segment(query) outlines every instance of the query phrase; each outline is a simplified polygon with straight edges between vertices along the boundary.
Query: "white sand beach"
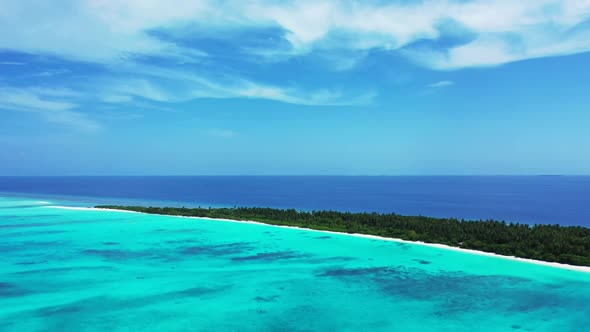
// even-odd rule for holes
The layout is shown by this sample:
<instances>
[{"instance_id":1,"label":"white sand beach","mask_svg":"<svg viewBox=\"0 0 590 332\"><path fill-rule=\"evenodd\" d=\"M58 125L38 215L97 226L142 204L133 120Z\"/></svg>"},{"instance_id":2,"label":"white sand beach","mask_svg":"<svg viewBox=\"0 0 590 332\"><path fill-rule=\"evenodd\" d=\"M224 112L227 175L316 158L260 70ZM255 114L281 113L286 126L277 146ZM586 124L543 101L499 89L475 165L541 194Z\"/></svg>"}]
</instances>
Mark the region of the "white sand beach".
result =
<instances>
[{"instance_id":1,"label":"white sand beach","mask_svg":"<svg viewBox=\"0 0 590 332\"><path fill-rule=\"evenodd\" d=\"M255 221L241 220L225 219L202 217L178 216L166 215L172 217L194 219L203 219L217 221L252 224L283 228L302 230L313 232L344 235L383 241L397 242L432 247L446 250L450 250L472 254L495 257L528 263L564 269L583 272L590 273L590 267L584 266L578 266L553 262L549 262L512 256L508 256L487 252L450 246L441 244L429 243L418 241L409 241L401 239L384 237L372 235L353 233L346 233L322 230L317 230L293 226L275 225ZM148 214L140 212L124 210L98 208L90 207L51 206L50 206L45 206L45 208L53 208L71 210L84 210L105 211L131 213Z\"/></svg>"}]
</instances>

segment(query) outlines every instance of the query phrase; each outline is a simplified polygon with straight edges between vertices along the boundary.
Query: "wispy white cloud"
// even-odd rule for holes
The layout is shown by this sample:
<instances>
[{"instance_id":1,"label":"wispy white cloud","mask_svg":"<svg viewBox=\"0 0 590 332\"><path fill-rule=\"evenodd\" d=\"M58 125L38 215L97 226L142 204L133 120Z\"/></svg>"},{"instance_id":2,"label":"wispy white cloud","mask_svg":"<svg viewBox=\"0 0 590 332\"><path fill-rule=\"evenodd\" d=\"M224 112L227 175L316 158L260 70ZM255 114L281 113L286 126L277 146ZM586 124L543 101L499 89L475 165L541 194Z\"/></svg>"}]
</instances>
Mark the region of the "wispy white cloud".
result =
<instances>
[{"instance_id":1,"label":"wispy white cloud","mask_svg":"<svg viewBox=\"0 0 590 332\"><path fill-rule=\"evenodd\" d=\"M176 48L175 44L166 43L149 36L147 30L198 18L205 8L206 2L197 0L175 2L173 6L164 1L146 0L115 1L103 0L60 1L59 3L46 3L28 0L19 1L1 0L2 12L0 22L0 49L8 49L31 53L41 53L65 57L70 59L105 63L140 54L165 54Z\"/></svg>"},{"instance_id":2,"label":"wispy white cloud","mask_svg":"<svg viewBox=\"0 0 590 332\"><path fill-rule=\"evenodd\" d=\"M287 103L309 105L363 105L370 104L375 96L374 92L350 96L339 91L333 90L301 91L297 89L282 88L257 84L249 82L243 82L242 86L235 87L232 92L236 98L256 98L273 100Z\"/></svg>"},{"instance_id":3,"label":"wispy white cloud","mask_svg":"<svg viewBox=\"0 0 590 332\"><path fill-rule=\"evenodd\" d=\"M590 51L590 24L583 24L590 22L590 0L545 0L523 1L497 0L441 1L387 2L317 1L282 2L271 5L258 3L250 7L252 15L264 18L278 24L289 31L287 38L295 48L303 52L319 47L364 50L376 48L394 51L403 50L403 54L430 68L443 70L482 66L490 66L527 59L572 54ZM419 41L436 41L445 36L439 24L446 21L461 27L476 38L458 45L412 48L412 43Z\"/></svg>"},{"instance_id":4,"label":"wispy white cloud","mask_svg":"<svg viewBox=\"0 0 590 332\"><path fill-rule=\"evenodd\" d=\"M128 1L96 0L62 1L58 5L27 0L17 1L3 0L0 24L0 48L35 53L50 54L80 60L104 63L132 59L137 55L157 55L169 57L178 57L179 61L191 61L207 55L199 51L161 40L149 34L152 29L179 28L195 23L213 30L223 25L241 28L257 26L277 26L288 32L285 37L292 47L287 56L296 56L321 48L325 49L366 50L372 49L399 50L419 40L438 40L445 33L439 29L441 21L452 21L476 36L472 41L446 48L418 49L405 52L420 63L434 69L453 69L466 67L495 65L518 60L590 51L590 26L584 23L590 19L590 0L477 0L469 1L439 0L406 2L318 0L308 0L223 2L203 0L178 0L173 5L163 0L132 0ZM51 35L46 34L50 25Z\"/></svg>"},{"instance_id":5,"label":"wispy white cloud","mask_svg":"<svg viewBox=\"0 0 590 332\"><path fill-rule=\"evenodd\" d=\"M418 1L289 0L281 1L260 0L233 2L205 0L177 0L173 5L163 0L65 0L57 4L26 0L0 0L0 49L55 57L97 64L107 69L108 74L94 76L70 89L16 88L11 95L5 91L0 106L6 109L49 110L46 116L62 123L76 123L90 127L99 127L80 112L76 100L83 96L107 104L167 103L182 102L197 98L238 98L265 99L287 103L309 105L369 105L377 94L372 91L354 91L333 87L312 88L301 82L280 83L264 82L254 78L241 68L232 68L232 64L178 40L158 37L157 30L181 31L175 37L190 37L197 33L189 27L197 25L207 31L230 29L274 28L285 33L280 42L266 43L261 46L237 48L242 61L279 61L314 54L317 62L328 64L331 70L346 71L358 65L375 49L402 54L418 64L436 70L452 70L469 67L493 66L526 59L564 55L590 51L590 0L478 0L466 1L446 0ZM443 44L447 31L441 28L441 22L450 22L470 36L456 43ZM62 74L71 75L70 69L48 69L37 74L48 80ZM443 81L430 84L430 88L449 87L453 82ZM148 65L142 60L148 57L163 59ZM0 65L20 65L25 63L4 60ZM213 68L206 66L215 62L224 64ZM231 40L239 45L241 39Z\"/></svg>"},{"instance_id":6,"label":"wispy white cloud","mask_svg":"<svg viewBox=\"0 0 590 332\"><path fill-rule=\"evenodd\" d=\"M121 77L109 77L100 84L102 91L103 101L114 103L119 102L123 103L139 98L157 102L182 102L199 98L233 98L264 99L294 104L322 106L347 105L369 105L377 94L371 91L360 93L345 92L338 89L316 89L280 86L266 83L257 82L240 77L227 74L213 77L202 76L196 73L184 70L137 64L124 64L119 66L117 70L126 74ZM131 75L135 78L127 78Z\"/></svg>"},{"instance_id":7,"label":"wispy white cloud","mask_svg":"<svg viewBox=\"0 0 590 332\"><path fill-rule=\"evenodd\" d=\"M35 109L53 111L67 111L76 107L78 105L67 102L46 100L41 96L28 89L2 88L0 91L0 107L15 110L20 110Z\"/></svg>"},{"instance_id":8,"label":"wispy white cloud","mask_svg":"<svg viewBox=\"0 0 590 332\"><path fill-rule=\"evenodd\" d=\"M428 87L433 88L441 88L448 87L454 85L454 82L449 80L442 80L444 81L439 81L428 85Z\"/></svg>"},{"instance_id":9,"label":"wispy white cloud","mask_svg":"<svg viewBox=\"0 0 590 332\"><path fill-rule=\"evenodd\" d=\"M65 74L70 73L70 70L66 69L60 69L58 70L48 70L40 72L33 76L44 77L53 77L53 76Z\"/></svg>"},{"instance_id":10,"label":"wispy white cloud","mask_svg":"<svg viewBox=\"0 0 590 332\"><path fill-rule=\"evenodd\" d=\"M156 80L144 79L137 79L114 81L106 85L105 96L102 101L113 103L125 103L137 98L158 102L181 102L199 98L225 98L264 99L294 104L322 106L351 105L365 105L371 103L376 94L371 92L360 94L351 94L329 89L317 90L303 90L296 88L289 88L257 83L238 78L230 79L230 83L223 85L193 76L195 81L189 80L185 81L175 80L173 87Z\"/></svg>"},{"instance_id":11,"label":"wispy white cloud","mask_svg":"<svg viewBox=\"0 0 590 332\"><path fill-rule=\"evenodd\" d=\"M16 88L6 87L0 87L0 110L16 111L37 113L46 120L51 122L68 125L86 131L95 131L100 129L100 125L75 109L80 105L70 101L54 98L59 97L70 97L74 95L69 89L50 89L39 87Z\"/></svg>"},{"instance_id":12,"label":"wispy white cloud","mask_svg":"<svg viewBox=\"0 0 590 332\"><path fill-rule=\"evenodd\" d=\"M0 61L0 65L13 66L17 66L24 65L26 64L22 62L10 61Z\"/></svg>"}]
</instances>

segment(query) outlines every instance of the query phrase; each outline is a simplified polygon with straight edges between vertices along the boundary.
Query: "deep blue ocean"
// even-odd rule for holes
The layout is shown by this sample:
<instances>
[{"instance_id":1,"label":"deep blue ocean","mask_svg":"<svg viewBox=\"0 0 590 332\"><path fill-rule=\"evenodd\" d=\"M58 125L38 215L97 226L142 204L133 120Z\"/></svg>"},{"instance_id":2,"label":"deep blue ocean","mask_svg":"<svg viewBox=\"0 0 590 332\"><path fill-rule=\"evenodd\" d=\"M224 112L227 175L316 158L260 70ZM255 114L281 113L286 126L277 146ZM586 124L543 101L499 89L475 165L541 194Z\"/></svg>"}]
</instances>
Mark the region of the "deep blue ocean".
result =
<instances>
[{"instance_id":1,"label":"deep blue ocean","mask_svg":"<svg viewBox=\"0 0 590 332\"><path fill-rule=\"evenodd\" d=\"M283 208L293 208L303 210L333 210L359 212L393 212L401 214L472 219L494 219L525 223L543 223L590 226L590 176L374 176L254 176L124 177L0 177L0 193L5 195L42 196L64 199L73 202L88 202L169 206L249 206Z\"/></svg>"}]
</instances>

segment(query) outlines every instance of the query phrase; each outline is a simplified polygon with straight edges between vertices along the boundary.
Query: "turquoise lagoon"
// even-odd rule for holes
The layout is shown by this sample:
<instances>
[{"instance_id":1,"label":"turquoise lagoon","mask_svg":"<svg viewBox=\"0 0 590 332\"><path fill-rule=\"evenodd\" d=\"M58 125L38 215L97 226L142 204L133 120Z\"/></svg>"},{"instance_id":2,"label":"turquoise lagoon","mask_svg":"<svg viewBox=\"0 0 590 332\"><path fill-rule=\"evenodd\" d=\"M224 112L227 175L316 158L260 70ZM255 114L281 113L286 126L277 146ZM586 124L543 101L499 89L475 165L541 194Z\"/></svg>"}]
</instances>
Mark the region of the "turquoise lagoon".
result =
<instances>
[{"instance_id":1,"label":"turquoise lagoon","mask_svg":"<svg viewBox=\"0 0 590 332\"><path fill-rule=\"evenodd\" d=\"M65 202L42 202L34 199L7 197L0 200L0 331L362 331L587 331L590 324L590 273L574 271L417 245L261 225L108 211L62 209L48 206Z\"/></svg>"}]
</instances>

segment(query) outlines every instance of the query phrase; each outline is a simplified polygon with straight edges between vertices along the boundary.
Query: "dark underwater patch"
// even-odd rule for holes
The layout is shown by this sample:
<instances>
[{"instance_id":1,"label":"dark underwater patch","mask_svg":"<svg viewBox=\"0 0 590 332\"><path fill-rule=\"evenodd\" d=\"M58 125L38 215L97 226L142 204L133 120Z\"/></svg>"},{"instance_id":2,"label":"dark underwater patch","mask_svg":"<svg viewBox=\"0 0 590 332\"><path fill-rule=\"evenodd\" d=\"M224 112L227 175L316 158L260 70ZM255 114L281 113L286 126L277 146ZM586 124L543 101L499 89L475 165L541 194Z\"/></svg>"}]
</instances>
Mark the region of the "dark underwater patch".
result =
<instances>
[{"instance_id":1,"label":"dark underwater patch","mask_svg":"<svg viewBox=\"0 0 590 332\"><path fill-rule=\"evenodd\" d=\"M4 282L0 282L0 297L17 297L26 295L30 293L32 293L31 292L11 283Z\"/></svg>"},{"instance_id":2,"label":"dark underwater patch","mask_svg":"<svg viewBox=\"0 0 590 332\"><path fill-rule=\"evenodd\" d=\"M207 288L203 287L192 287L194 288L189 288L182 290L165 294L165 295L172 296L179 296L196 297L201 296L207 294L213 293L218 291L218 289Z\"/></svg>"},{"instance_id":3,"label":"dark underwater patch","mask_svg":"<svg viewBox=\"0 0 590 332\"><path fill-rule=\"evenodd\" d=\"M254 298L254 302L255 301L259 303L275 302L280 296L281 295L273 295L271 296L264 297L262 296L258 296Z\"/></svg>"},{"instance_id":4,"label":"dark underwater patch","mask_svg":"<svg viewBox=\"0 0 590 332\"><path fill-rule=\"evenodd\" d=\"M43 316L65 315L72 314L76 314L84 309L84 307L80 305L74 304L65 304L67 305L62 305L46 307L38 310L37 313Z\"/></svg>"},{"instance_id":5,"label":"dark underwater patch","mask_svg":"<svg viewBox=\"0 0 590 332\"><path fill-rule=\"evenodd\" d=\"M335 256L331 257L321 258L320 257L314 258L310 258L307 262L315 264L320 263L327 263L348 262L356 260L357 260L357 258L346 256Z\"/></svg>"},{"instance_id":6,"label":"dark underwater patch","mask_svg":"<svg viewBox=\"0 0 590 332\"><path fill-rule=\"evenodd\" d=\"M34 234L39 235L46 235L57 234L68 233L68 231L62 230L40 230L38 231L29 231L25 233L28 235Z\"/></svg>"},{"instance_id":7,"label":"dark underwater patch","mask_svg":"<svg viewBox=\"0 0 590 332\"><path fill-rule=\"evenodd\" d=\"M100 310L101 312L108 311L121 311L151 305L155 303L169 301L176 301L183 298L195 298L219 292L222 288L191 287L190 288L144 296L128 298L115 298L104 296L94 297L59 305L49 306L36 310L37 314L46 317L58 315L60 320L65 320L72 315L91 315Z\"/></svg>"},{"instance_id":8,"label":"dark underwater patch","mask_svg":"<svg viewBox=\"0 0 590 332\"><path fill-rule=\"evenodd\" d=\"M411 245L410 245L406 243L399 242L395 242L395 245L399 247L403 250L409 250L411 249Z\"/></svg>"},{"instance_id":9,"label":"dark underwater patch","mask_svg":"<svg viewBox=\"0 0 590 332\"><path fill-rule=\"evenodd\" d=\"M21 219L25 219L24 218L22 215L13 215L3 214L2 217L3 220L8 220L17 218ZM5 207L0 207L0 209L2 209Z\"/></svg>"},{"instance_id":10,"label":"dark underwater patch","mask_svg":"<svg viewBox=\"0 0 590 332\"><path fill-rule=\"evenodd\" d=\"M124 260L151 257L154 255L150 252L136 251L132 251L113 249L88 249L81 252L86 255L97 256L107 260Z\"/></svg>"},{"instance_id":11,"label":"dark underwater patch","mask_svg":"<svg viewBox=\"0 0 590 332\"><path fill-rule=\"evenodd\" d=\"M191 239L185 239L181 240L171 240L165 241L165 243L170 244L179 244L194 243L198 242L198 241Z\"/></svg>"},{"instance_id":12,"label":"dark underwater patch","mask_svg":"<svg viewBox=\"0 0 590 332\"><path fill-rule=\"evenodd\" d=\"M443 271L435 273L416 268L401 266L393 267L383 266L381 267L351 268L336 268L326 269L316 274L320 277L328 277L340 279L347 282L364 283L370 282L378 291L393 298L405 298L413 300L441 302L434 314L443 317L450 315L457 315L476 310L486 310L491 306L510 312L543 310L549 308L555 308L566 302L568 306L578 305L582 311L587 304L582 301L577 301L573 294L565 294L544 284L531 285L532 281L526 278L496 275L473 275L460 272L453 272Z\"/></svg>"},{"instance_id":13,"label":"dark underwater patch","mask_svg":"<svg viewBox=\"0 0 590 332\"><path fill-rule=\"evenodd\" d=\"M184 255L205 255L218 256L233 255L242 254L251 250L254 248L254 243L250 242L236 242L232 243L213 245L204 245L192 246L181 248L181 253Z\"/></svg>"},{"instance_id":14,"label":"dark underwater patch","mask_svg":"<svg viewBox=\"0 0 590 332\"><path fill-rule=\"evenodd\" d=\"M115 268L110 266L70 266L72 267L51 268L30 270L15 272L15 274L20 275L32 275L39 274L43 275L47 274L48 275L54 273L65 273L73 271L90 271L94 270L99 271L115 270Z\"/></svg>"},{"instance_id":15,"label":"dark underwater patch","mask_svg":"<svg viewBox=\"0 0 590 332\"><path fill-rule=\"evenodd\" d=\"M279 252L268 252L258 253L254 255L247 256L235 257L230 260L235 261L251 261L268 262L282 260L308 258L312 255L293 251L281 251Z\"/></svg>"},{"instance_id":16,"label":"dark underwater patch","mask_svg":"<svg viewBox=\"0 0 590 332\"><path fill-rule=\"evenodd\" d=\"M102 244L108 246L117 245L120 243L116 242L102 242Z\"/></svg>"},{"instance_id":17,"label":"dark underwater patch","mask_svg":"<svg viewBox=\"0 0 590 332\"><path fill-rule=\"evenodd\" d=\"M204 245L182 246L175 248L149 248L144 250L136 251L119 249L115 247L100 249L89 249L81 251L81 254L99 257L104 260L115 261L121 261L137 259L146 259L157 260L168 263L184 260L193 256L216 256L237 255L242 254L254 248L253 243L245 242L230 243L213 245ZM194 240L175 240L174 243L192 243ZM108 245L115 245L117 242L113 242Z\"/></svg>"},{"instance_id":18,"label":"dark underwater patch","mask_svg":"<svg viewBox=\"0 0 590 332\"><path fill-rule=\"evenodd\" d=\"M429 261L424 260L420 259L413 259L413 261L419 262L417 263L424 265L428 265L432 263Z\"/></svg>"},{"instance_id":19,"label":"dark underwater patch","mask_svg":"<svg viewBox=\"0 0 590 332\"><path fill-rule=\"evenodd\" d=\"M318 274L318 276L327 277L332 277L353 276L362 276L373 275L373 276L378 274L389 273L391 267L373 267L369 268L342 268L328 269Z\"/></svg>"},{"instance_id":20,"label":"dark underwater patch","mask_svg":"<svg viewBox=\"0 0 590 332\"><path fill-rule=\"evenodd\" d=\"M540 292L531 290L527 290L518 294L514 294L515 298L519 299L519 301L515 303L510 308L515 311L532 311L540 309L546 307L553 307L558 306L561 301L563 301L562 297L557 297L553 294L544 292Z\"/></svg>"},{"instance_id":21,"label":"dark underwater patch","mask_svg":"<svg viewBox=\"0 0 590 332\"><path fill-rule=\"evenodd\" d=\"M315 239L324 240L331 239L332 237L333 236L329 236L325 235L327 236L322 236L314 237Z\"/></svg>"},{"instance_id":22,"label":"dark underwater patch","mask_svg":"<svg viewBox=\"0 0 590 332\"><path fill-rule=\"evenodd\" d=\"M40 261L29 261L17 262L16 265L33 265L42 264L47 262L47 260L44 260Z\"/></svg>"}]
</instances>

